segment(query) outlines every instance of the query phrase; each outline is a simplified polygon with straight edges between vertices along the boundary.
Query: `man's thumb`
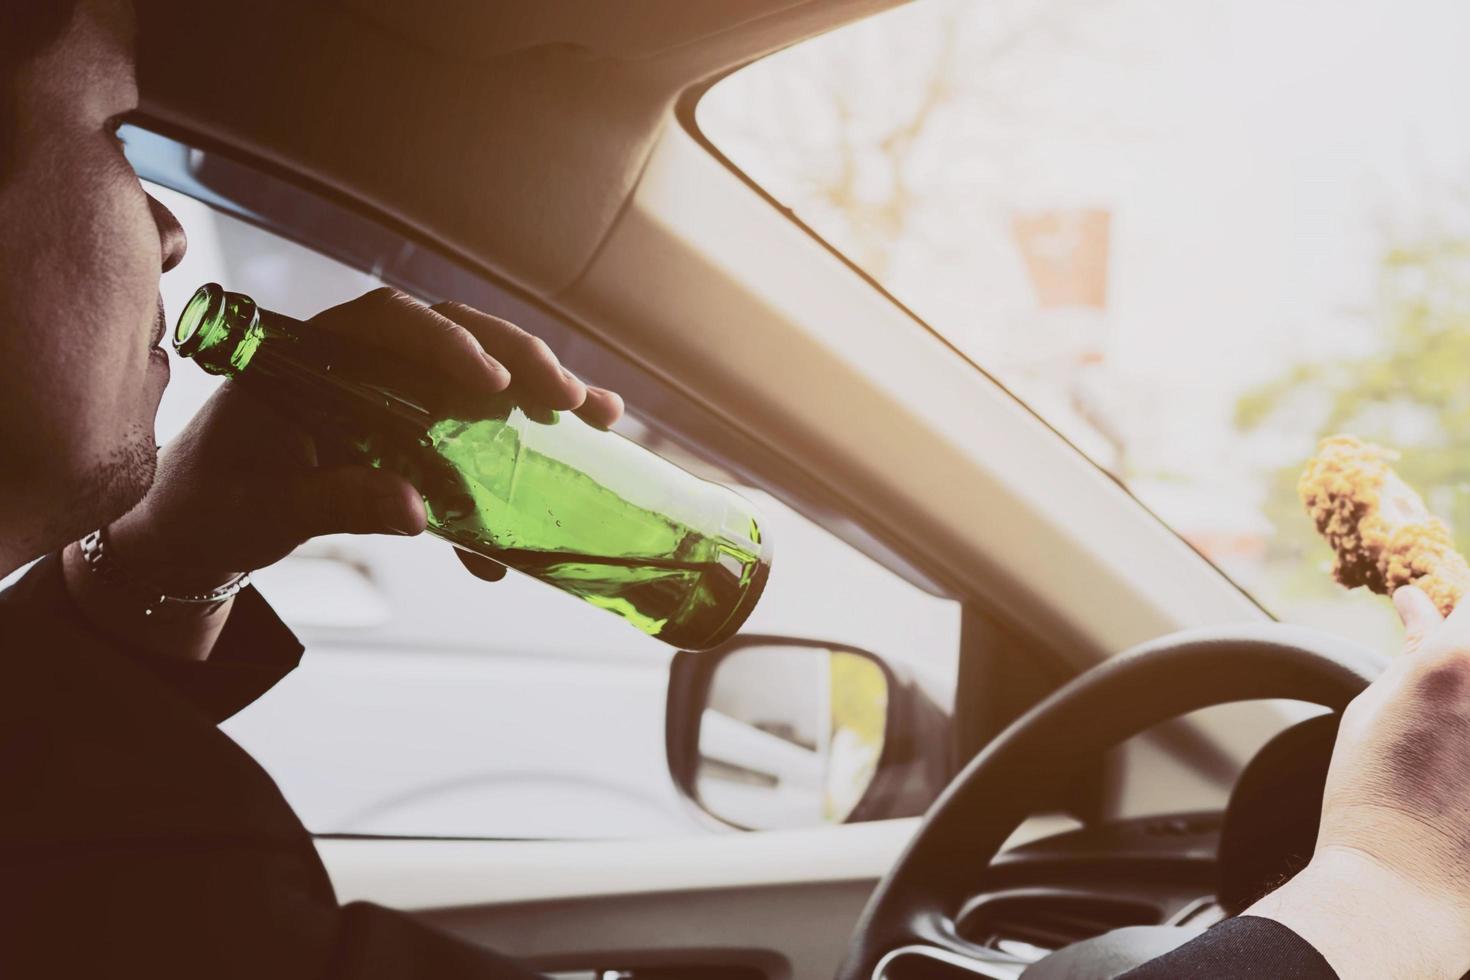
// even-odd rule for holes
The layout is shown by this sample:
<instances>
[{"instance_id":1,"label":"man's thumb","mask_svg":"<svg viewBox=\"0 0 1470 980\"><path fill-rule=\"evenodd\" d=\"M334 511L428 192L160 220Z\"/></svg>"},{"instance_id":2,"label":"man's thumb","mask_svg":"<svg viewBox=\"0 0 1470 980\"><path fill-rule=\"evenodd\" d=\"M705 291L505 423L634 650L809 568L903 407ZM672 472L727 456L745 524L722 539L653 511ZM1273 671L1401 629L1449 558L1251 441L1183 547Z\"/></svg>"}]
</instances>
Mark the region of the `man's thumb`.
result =
<instances>
[{"instance_id":1,"label":"man's thumb","mask_svg":"<svg viewBox=\"0 0 1470 980\"><path fill-rule=\"evenodd\" d=\"M426 515L422 499L411 484L395 474L362 466L349 465L314 469L296 478L287 496L287 505L292 512L287 518L304 538L333 533L374 533L417 535L426 528Z\"/></svg>"},{"instance_id":2,"label":"man's thumb","mask_svg":"<svg viewBox=\"0 0 1470 980\"><path fill-rule=\"evenodd\" d=\"M1409 654L1416 653L1428 634L1441 625L1443 621L1435 605L1422 590L1413 586L1403 586L1394 591L1392 599L1405 628L1404 653Z\"/></svg>"}]
</instances>

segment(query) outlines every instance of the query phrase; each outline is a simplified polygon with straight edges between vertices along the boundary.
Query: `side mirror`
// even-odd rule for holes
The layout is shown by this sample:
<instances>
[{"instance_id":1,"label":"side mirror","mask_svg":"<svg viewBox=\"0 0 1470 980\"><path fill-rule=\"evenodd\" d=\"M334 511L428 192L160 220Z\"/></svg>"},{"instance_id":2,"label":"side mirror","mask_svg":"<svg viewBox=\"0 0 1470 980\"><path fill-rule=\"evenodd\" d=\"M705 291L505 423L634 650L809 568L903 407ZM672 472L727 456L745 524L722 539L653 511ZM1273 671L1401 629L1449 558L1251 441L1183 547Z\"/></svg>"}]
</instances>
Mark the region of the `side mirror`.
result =
<instances>
[{"instance_id":1,"label":"side mirror","mask_svg":"<svg viewBox=\"0 0 1470 980\"><path fill-rule=\"evenodd\" d=\"M715 651L677 654L672 664L666 725L666 743L671 774L682 793L712 817L741 829L771 829L819 825L900 815L891 811L898 784L912 781L894 776L914 758L913 734L904 717L916 694L877 655L848 646L779 637L739 636Z\"/></svg>"}]
</instances>

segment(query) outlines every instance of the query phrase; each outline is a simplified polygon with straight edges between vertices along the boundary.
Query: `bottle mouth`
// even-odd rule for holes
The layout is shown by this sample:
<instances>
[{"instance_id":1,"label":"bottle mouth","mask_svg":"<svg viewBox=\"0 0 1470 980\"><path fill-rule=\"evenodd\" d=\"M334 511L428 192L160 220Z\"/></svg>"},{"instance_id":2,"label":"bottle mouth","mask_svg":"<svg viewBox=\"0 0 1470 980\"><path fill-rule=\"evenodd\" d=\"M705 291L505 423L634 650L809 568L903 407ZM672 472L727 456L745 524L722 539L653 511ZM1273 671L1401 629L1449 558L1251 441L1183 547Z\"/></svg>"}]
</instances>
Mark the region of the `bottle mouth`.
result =
<instances>
[{"instance_id":1,"label":"bottle mouth","mask_svg":"<svg viewBox=\"0 0 1470 980\"><path fill-rule=\"evenodd\" d=\"M187 303L178 320L174 331L173 342L176 351L183 356L190 357L197 353L206 338L202 335L205 325L217 321L224 311L225 291L218 283L208 283L199 287Z\"/></svg>"}]
</instances>

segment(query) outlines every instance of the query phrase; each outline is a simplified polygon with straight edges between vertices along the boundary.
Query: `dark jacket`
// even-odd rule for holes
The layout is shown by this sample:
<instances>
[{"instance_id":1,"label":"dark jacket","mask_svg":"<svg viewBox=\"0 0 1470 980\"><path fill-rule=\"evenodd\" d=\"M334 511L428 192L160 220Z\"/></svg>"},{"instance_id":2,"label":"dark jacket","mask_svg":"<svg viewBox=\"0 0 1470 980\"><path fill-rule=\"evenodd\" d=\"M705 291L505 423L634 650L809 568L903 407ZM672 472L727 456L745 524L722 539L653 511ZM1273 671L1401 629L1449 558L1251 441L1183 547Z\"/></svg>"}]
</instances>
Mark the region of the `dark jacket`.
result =
<instances>
[{"instance_id":1,"label":"dark jacket","mask_svg":"<svg viewBox=\"0 0 1470 980\"><path fill-rule=\"evenodd\" d=\"M1218 924L1188 943L1121 976L1119 980L1273 980L1337 980L1337 974L1317 950L1289 928L1273 920L1251 916L1240 916Z\"/></svg>"},{"instance_id":2,"label":"dark jacket","mask_svg":"<svg viewBox=\"0 0 1470 980\"><path fill-rule=\"evenodd\" d=\"M177 664L134 653L92 631L65 591L56 555L42 561L0 597L0 859L0 978L187 978L191 980L452 977L520 979L533 976L508 960L367 902L340 906L309 835L264 769L215 726L269 689L298 663L303 648L253 589L239 595L209 661Z\"/></svg>"}]
</instances>

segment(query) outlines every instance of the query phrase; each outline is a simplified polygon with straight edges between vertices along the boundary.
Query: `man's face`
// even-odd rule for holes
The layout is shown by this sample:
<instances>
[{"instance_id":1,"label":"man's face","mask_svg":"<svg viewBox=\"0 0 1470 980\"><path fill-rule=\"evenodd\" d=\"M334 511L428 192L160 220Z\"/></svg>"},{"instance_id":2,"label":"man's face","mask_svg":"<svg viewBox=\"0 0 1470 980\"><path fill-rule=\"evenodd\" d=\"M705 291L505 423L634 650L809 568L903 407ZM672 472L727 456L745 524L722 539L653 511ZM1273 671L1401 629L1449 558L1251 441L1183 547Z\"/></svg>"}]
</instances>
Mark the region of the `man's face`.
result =
<instances>
[{"instance_id":1,"label":"man's face","mask_svg":"<svg viewBox=\"0 0 1470 980\"><path fill-rule=\"evenodd\" d=\"M158 277L182 259L185 238L174 217L143 190L114 133L120 116L137 107L137 89L132 64L132 14L124 0L84 0L63 39L22 67L16 79L14 150L9 170L0 176L0 455L0 544L23 561L121 515L139 500L151 483L155 464L154 418L168 375L168 360L159 346L163 324Z\"/></svg>"}]
</instances>

